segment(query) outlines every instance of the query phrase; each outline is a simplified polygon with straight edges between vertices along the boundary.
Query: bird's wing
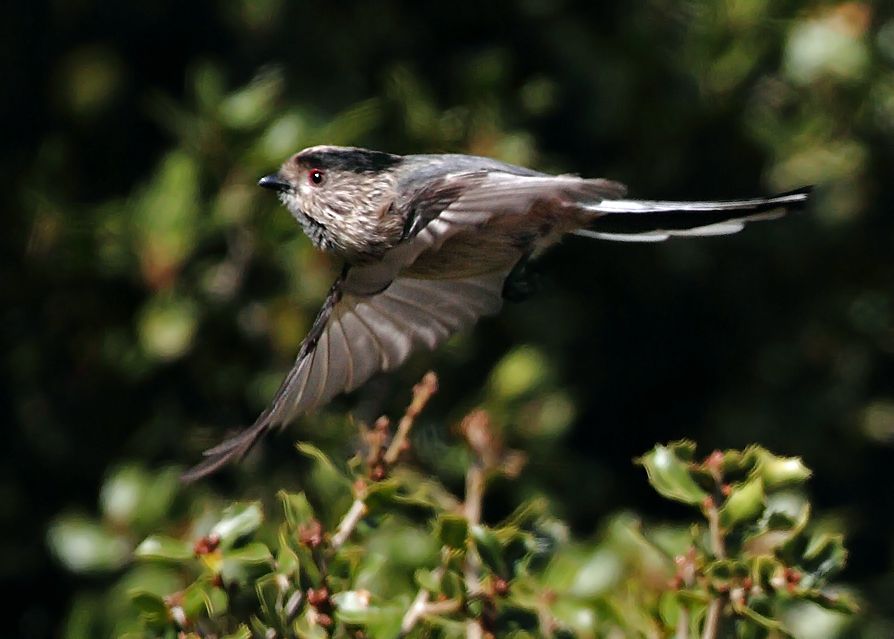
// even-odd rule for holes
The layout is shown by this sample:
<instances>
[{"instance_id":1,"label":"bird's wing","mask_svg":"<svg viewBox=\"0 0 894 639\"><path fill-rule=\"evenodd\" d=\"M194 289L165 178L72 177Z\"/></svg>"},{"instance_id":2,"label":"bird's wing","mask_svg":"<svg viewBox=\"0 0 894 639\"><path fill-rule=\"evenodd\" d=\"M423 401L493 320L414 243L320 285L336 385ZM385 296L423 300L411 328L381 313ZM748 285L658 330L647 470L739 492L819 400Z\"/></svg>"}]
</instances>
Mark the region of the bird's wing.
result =
<instances>
[{"instance_id":1,"label":"bird's wing","mask_svg":"<svg viewBox=\"0 0 894 639\"><path fill-rule=\"evenodd\" d=\"M380 262L351 271L346 286L359 293L371 294L418 260L420 256L432 257L456 233L473 231L498 217L510 218L527 214L537 201L549 201L560 205L595 205L606 200L620 198L626 193L626 187L620 183L604 179L585 179L573 176L522 175L495 170L482 170L451 173L432 179L405 201L396 204L407 222L404 241L387 252ZM510 258L506 265L507 274L522 255L520 251L514 258ZM486 263L485 269L493 268L492 263Z\"/></svg>"},{"instance_id":2,"label":"bird's wing","mask_svg":"<svg viewBox=\"0 0 894 639\"><path fill-rule=\"evenodd\" d=\"M327 403L338 394L356 389L377 372L392 370L404 362L413 351L421 347L433 349L454 333L472 324L480 317L496 313L502 304L502 288L507 272L493 272L460 279L422 279L400 276L374 295L362 295L352 291L348 285L353 269L348 269L333 285L309 333L301 345L297 359L268 407L252 426L205 452L206 459L183 476L185 480L192 481L215 471L230 461L240 458L273 426L282 425Z\"/></svg>"},{"instance_id":3,"label":"bird's wing","mask_svg":"<svg viewBox=\"0 0 894 639\"><path fill-rule=\"evenodd\" d=\"M557 198L561 202L595 202L624 195L624 186L605 180L586 180L571 176L528 176L488 170L449 173L419 190L401 207L409 223L404 241L390 250L379 262L347 269L334 284L307 337L301 345L297 359L271 403L252 426L204 453L207 459L184 475L185 480L195 480L244 455L265 432L325 404L340 393L356 389L376 372L395 369L418 347L434 348L452 334L499 310L505 278L524 254L513 247L498 259L483 259L478 272L473 264L459 277L448 270L413 278L411 267L420 256L434 257L448 239L461 232L472 230L499 215L524 215L538 198Z\"/></svg>"}]
</instances>

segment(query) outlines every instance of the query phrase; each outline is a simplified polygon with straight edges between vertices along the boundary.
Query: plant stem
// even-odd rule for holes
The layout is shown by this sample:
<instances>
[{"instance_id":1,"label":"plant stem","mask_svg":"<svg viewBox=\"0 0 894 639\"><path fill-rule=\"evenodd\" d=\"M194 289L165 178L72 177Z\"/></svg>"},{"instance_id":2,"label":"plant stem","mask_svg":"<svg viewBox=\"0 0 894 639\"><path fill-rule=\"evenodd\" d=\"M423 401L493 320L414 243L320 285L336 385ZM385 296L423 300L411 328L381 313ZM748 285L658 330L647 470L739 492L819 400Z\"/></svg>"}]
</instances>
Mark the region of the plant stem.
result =
<instances>
[{"instance_id":1,"label":"plant stem","mask_svg":"<svg viewBox=\"0 0 894 639\"><path fill-rule=\"evenodd\" d=\"M725 543L719 521L719 512L712 499L710 506L707 509L706 515L708 520L711 549L717 559L726 559Z\"/></svg>"},{"instance_id":2,"label":"plant stem","mask_svg":"<svg viewBox=\"0 0 894 639\"><path fill-rule=\"evenodd\" d=\"M711 550L716 559L726 559L725 543L719 520L719 511L714 500L709 497L706 501L706 516L708 521ZM721 617L725 596L721 594L713 597L709 605L702 633L702 639L716 639L719 631Z\"/></svg>"},{"instance_id":3,"label":"plant stem","mask_svg":"<svg viewBox=\"0 0 894 639\"><path fill-rule=\"evenodd\" d=\"M366 505L361 499L356 499L352 504L349 510L338 525L335 533L332 538L331 543L332 549L337 550L345 543L367 511Z\"/></svg>"},{"instance_id":4,"label":"plant stem","mask_svg":"<svg viewBox=\"0 0 894 639\"><path fill-rule=\"evenodd\" d=\"M405 443L417 417L430 399L438 390L438 380L435 372L429 371L418 384L413 387L413 398L400 421L396 433L383 457L384 462L389 466L394 464L405 447Z\"/></svg>"},{"instance_id":5,"label":"plant stem","mask_svg":"<svg viewBox=\"0 0 894 639\"><path fill-rule=\"evenodd\" d=\"M720 623L720 618L723 605L723 601L721 597L714 597L709 605L702 634L702 639L715 639L718 634Z\"/></svg>"},{"instance_id":6,"label":"plant stem","mask_svg":"<svg viewBox=\"0 0 894 639\"><path fill-rule=\"evenodd\" d=\"M405 636L413 629L422 617L429 613L429 606L437 606L438 604L429 604L430 593L421 587L414 600L402 619L400 636ZM434 575L437 581L443 578L445 571L445 566L442 565L435 570ZM440 614L444 614L443 610Z\"/></svg>"},{"instance_id":7,"label":"plant stem","mask_svg":"<svg viewBox=\"0 0 894 639\"><path fill-rule=\"evenodd\" d=\"M689 607L681 606L678 618L678 620L674 636L675 639L688 639L689 633Z\"/></svg>"},{"instance_id":8,"label":"plant stem","mask_svg":"<svg viewBox=\"0 0 894 639\"><path fill-rule=\"evenodd\" d=\"M464 513L470 528L480 525L483 497L486 480L486 473L481 460L472 463L467 472L464 508ZM475 548L468 548L464 564L464 579L468 596L476 596L482 592L481 581L481 560ZM466 639L483 639L484 631L480 617L467 620L466 627Z\"/></svg>"}]
</instances>

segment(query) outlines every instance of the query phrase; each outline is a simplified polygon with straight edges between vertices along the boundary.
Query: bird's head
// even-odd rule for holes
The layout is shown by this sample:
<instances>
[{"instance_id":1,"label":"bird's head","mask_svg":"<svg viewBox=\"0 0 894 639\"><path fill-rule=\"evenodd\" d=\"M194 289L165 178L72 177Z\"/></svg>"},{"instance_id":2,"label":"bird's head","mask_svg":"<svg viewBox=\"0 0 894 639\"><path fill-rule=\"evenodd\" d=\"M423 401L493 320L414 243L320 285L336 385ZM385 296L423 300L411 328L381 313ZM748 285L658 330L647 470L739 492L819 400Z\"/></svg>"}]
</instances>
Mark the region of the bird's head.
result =
<instances>
[{"instance_id":1,"label":"bird's head","mask_svg":"<svg viewBox=\"0 0 894 639\"><path fill-rule=\"evenodd\" d=\"M372 257L398 240L403 221L394 219L390 205L394 198L395 170L401 162L401 156L354 147L315 146L300 151L285 161L277 172L260 178L259 185L277 192L281 201L301 224L309 238L320 248L338 253L350 261L361 261L366 257Z\"/></svg>"}]
</instances>

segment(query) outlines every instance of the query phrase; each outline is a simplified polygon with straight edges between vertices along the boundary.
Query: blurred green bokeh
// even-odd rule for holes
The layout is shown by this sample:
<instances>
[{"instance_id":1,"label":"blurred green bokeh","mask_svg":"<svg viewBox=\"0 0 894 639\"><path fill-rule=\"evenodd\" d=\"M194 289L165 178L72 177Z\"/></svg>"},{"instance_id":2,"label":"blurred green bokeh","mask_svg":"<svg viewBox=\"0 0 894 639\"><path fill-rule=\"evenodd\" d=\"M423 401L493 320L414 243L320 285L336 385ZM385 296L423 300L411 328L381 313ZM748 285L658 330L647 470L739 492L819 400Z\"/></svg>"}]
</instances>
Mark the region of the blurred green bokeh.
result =
<instances>
[{"instance_id":1,"label":"blurred green bokeh","mask_svg":"<svg viewBox=\"0 0 894 639\"><path fill-rule=\"evenodd\" d=\"M196 494L174 496L172 464L190 465L229 428L255 419L288 368L339 265L315 252L285 211L254 183L296 149L315 143L356 144L397 152L456 151L488 155L538 168L622 180L636 196L670 198L736 197L817 184L815 204L807 214L751 227L732 237L640 247L570 239L538 263L544 290L382 380L274 437L240 466L195 491L263 498L301 476L291 442L300 436L343 458L351 454L356 435L343 413L367 420L406 403L410 386L427 367L439 371L442 390L418 426L417 458L449 483L461 482L464 457L444 428L479 403L496 415L507 440L531 458L522 478L497 485L486 516L500 518L524 498L541 494L583 540L620 509L671 521L684 513L658 501L630 460L657 442L687 436L706 449L759 443L781 454L802 456L815 474L809 486L817 517L845 531L852 554L844 577L866 603L864 618L846 628L802 618L803 636L886 636L894 633L894 449L894 190L894 27L894 6L859 1L755 0L602 3L540 0L451 5L361 1L346 7L280 0L143 4L84 0L74 3L14 3L3 8L4 136L0 172L9 183L3 190L2 381L7 440L0 458L0 578L11 594L11 634L21 637L90 636L76 624L137 542L171 513L196 516Z\"/></svg>"}]
</instances>

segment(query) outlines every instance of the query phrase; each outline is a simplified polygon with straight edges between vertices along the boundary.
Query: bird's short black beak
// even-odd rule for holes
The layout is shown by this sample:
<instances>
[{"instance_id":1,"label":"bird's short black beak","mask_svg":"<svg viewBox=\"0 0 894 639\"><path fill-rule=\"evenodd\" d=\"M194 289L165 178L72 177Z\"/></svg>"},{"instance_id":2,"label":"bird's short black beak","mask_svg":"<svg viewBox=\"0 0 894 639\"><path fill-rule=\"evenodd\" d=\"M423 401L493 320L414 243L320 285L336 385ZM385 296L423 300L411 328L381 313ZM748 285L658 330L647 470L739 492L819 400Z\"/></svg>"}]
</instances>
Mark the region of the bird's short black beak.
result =
<instances>
[{"instance_id":1,"label":"bird's short black beak","mask_svg":"<svg viewBox=\"0 0 894 639\"><path fill-rule=\"evenodd\" d=\"M264 188L279 192L287 191L291 189L291 185L278 173L272 173L274 174L267 175L263 177L258 181L258 185Z\"/></svg>"}]
</instances>

